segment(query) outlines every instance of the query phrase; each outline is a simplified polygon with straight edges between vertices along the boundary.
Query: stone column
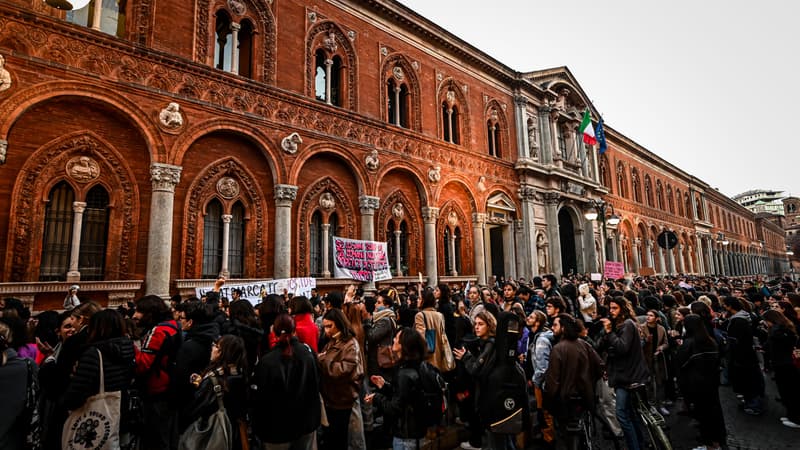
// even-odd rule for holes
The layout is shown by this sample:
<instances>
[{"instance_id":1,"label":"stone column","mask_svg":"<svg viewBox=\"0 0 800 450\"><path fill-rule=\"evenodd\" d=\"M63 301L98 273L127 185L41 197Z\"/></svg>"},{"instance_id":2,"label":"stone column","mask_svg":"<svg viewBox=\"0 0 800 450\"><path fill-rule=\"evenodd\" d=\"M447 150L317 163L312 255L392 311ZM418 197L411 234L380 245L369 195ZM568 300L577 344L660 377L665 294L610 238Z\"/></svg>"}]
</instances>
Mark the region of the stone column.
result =
<instances>
[{"instance_id":1,"label":"stone column","mask_svg":"<svg viewBox=\"0 0 800 450\"><path fill-rule=\"evenodd\" d=\"M518 158L530 158L530 145L527 129L527 122L528 118L527 113L527 98L521 95L517 95L514 97L515 113L515 122L517 134L516 138L518 149Z\"/></svg>"},{"instance_id":2,"label":"stone column","mask_svg":"<svg viewBox=\"0 0 800 450\"><path fill-rule=\"evenodd\" d=\"M229 269L229 247L230 229L230 225L233 216L228 214L223 214L221 218L223 222L222 253L222 259L221 270L220 275L227 278L230 274Z\"/></svg>"},{"instance_id":3,"label":"stone column","mask_svg":"<svg viewBox=\"0 0 800 450\"><path fill-rule=\"evenodd\" d=\"M291 278L292 250L291 252L292 236L292 227L291 212L293 202L296 198L298 187L293 185L279 184L274 187L274 198L276 203L275 220L275 230L274 279Z\"/></svg>"},{"instance_id":4,"label":"stone column","mask_svg":"<svg viewBox=\"0 0 800 450\"><path fill-rule=\"evenodd\" d=\"M665 250L661 246L657 246L659 262L660 264L661 274L665 274L669 273L669 269L666 264L665 259Z\"/></svg>"},{"instance_id":5,"label":"stone column","mask_svg":"<svg viewBox=\"0 0 800 450\"><path fill-rule=\"evenodd\" d=\"M102 6L102 0L95 0L93 5L92 20L91 28L98 31L101 31Z\"/></svg>"},{"instance_id":6,"label":"stone column","mask_svg":"<svg viewBox=\"0 0 800 450\"><path fill-rule=\"evenodd\" d=\"M686 266L684 250L685 250L685 246L682 244L677 244L676 248L678 256L677 261L678 265L678 269L680 273L686 273Z\"/></svg>"},{"instance_id":7,"label":"stone column","mask_svg":"<svg viewBox=\"0 0 800 450\"><path fill-rule=\"evenodd\" d=\"M527 281L530 279L528 273L530 265L526 265L525 249L520 247L525 241L524 231L525 233L524 221L520 219L513 220L514 230L514 241L515 243L513 247L514 251L515 273L515 279L519 277L525 277Z\"/></svg>"},{"instance_id":8,"label":"stone column","mask_svg":"<svg viewBox=\"0 0 800 450\"><path fill-rule=\"evenodd\" d=\"M79 262L82 228L82 222L83 214L87 205L85 202L73 202L73 229L72 233L69 269L67 273L67 282L80 281Z\"/></svg>"},{"instance_id":9,"label":"stone column","mask_svg":"<svg viewBox=\"0 0 800 450\"><path fill-rule=\"evenodd\" d=\"M585 271L597 273L602 271L597 265L598 256L595 244L595 239L596 237L594 227L596 221L588 221L588 220L583 223L584 229L584 248L586 251Z\"/></svg>"},{"instance_id":10,"label":"stone column","mask_svg":"<svg viewBox=\"0 0 800 450\"><path fill-rule=\"evenodd\" d=\"M504 262L503 260L504 269L508 277L516 278L516 271L514 255L514 251L515 243L514 245L513 226L514 226L513 222L509 222L502 227L503 234L504 254Z\"/></svg>"},{"instance_id":11,"label":"stone column","mask_svg":"<svg viewBox=\"0 0 800 450\"><path fill-rule=\"evenodd\" d=\"M330 223L323 223L321 225L322 243L321 241L322 267L322 277L327 278L331 277L330 246L331 237L330 232Z\"/></svg>"},{"instance_id":12,"label":"stone column","mask_svg":"<svg viewBox=\"0 0 800 450\"><path fill-rule=\"evenodd\" d=\"M641 268L641 255L642 243L640 238L635 238L633 241L633 253L634 257L633 266L633 271L638 274Z\"/></svg>"},{"instance_id":13,"label":"stone column","mask_svg":"<svg viewBox=\"0 0 800 450\"><path fill-rule=\"evenodd\" d=\"M449 253L449 257L450 267L446 269L448 269L449 275L453 276L457 276L456 263L455 259L456 255L455 246L455 239L456 241L455 233L450 233L449 239L447 243L447 249L444 249Z\"/></svg>"},{"instance_id":14,"label":"stone column","mask_svg":"<svg viewBox=\"0 0 800 450\"><path fill-rule=\"evenodd\" d=\"M331 86L331 71L333 63L332 59L327 59L324 61L325 67L325 71L326 75L325 82L325 96L326 96L325 100L328 105L332 105L331 94L332 93Z\"/></svg>"},{"instance_id":15,"label":"stone column","mask_svg":"<svg viewBox=\"0 0 800 450\"><path fill-rule=\"evenodd\" d=\"M695 199L695 193L694 189L690 188L689 191L689 195L692 211L693 216L692 216L694 220L698 220L698 214L697 205Z\"/></svg>"},{"instance_id":16,"label":"stone column","mask_svg":"<svg viewBox=\"0 0 800 450\"><path fill-rule=\"evenodd\" d=\"M181 167L167 164L153 163L150 168L152 191L150 210L147 263L145 280L146 286L145 295L156 295L165 299L169 298L169 291L171 267L172 238L174 199L175 189L180 180Z\"/></svg>"},{"instance_id":17,"label":"stone column","mask_svg":"<svg viewBox=\"0 0 800 450\"><path fill-rule=\"evenodd\" d=\"M487 281L486 272L486 263L484 257L484 228L486 217L486 213L473 213L472 218L472 227L473 233L475 266L476 270L478 284L485 285Z\"/></svg>"},{"instance_id":18,"label":"stone column","mask_svg":"<svg viewBox=\"0 0 800 450\"><path fill-rule=\"evenodd\" d=\"M617 252L619 256L619 262L622 262L623 266L623 270L627 272L629 268L628 264L627 255L623 243L623 238L618 232L616 241L617 247Z\"/></svg>"},{"instance_id":19,"label":"stone column","mask_svg":"<svg viewBox=\"0 0 800 450\"><path fill-rule=\"evenodd\" d=\"M428 286L434 287L438 281L437 266L436 239L436 221L439 212L439 208L429 207L422 207L422 216L424 224L424 236L425 242L424 246L425 254L425 263L428 280Z\"/></svg>"},{"instance_id":20,"label":"stone column","mask_svg":"<svg viewBox=\"0 0 800 450\"><path fill-rule=\"evenodd\" d=\"M655 269L653 257L653 255L652 240L648 239L645 239L644 241L646 257L646 263L650 268Z\"/></svg>"},{"instance_id":21,"label":"stone column","mask_svg":"<svg viewBox=\"0 0 800 450\"><path fill-rule=\"evenodd\" d=\"M550 253L550 270L557 278L562 274L563 270L561 262L561 254L558 218L558 206L561 196L557 193L544 193L543 195L545 206L545 217L547 225L547 229Z\"/></svg>"},{"instance_id":22,"label":"stone column","mask_svg":"<svg viewBox=\"0 0 800 450\"><path fill-rule=\"evenodd\" d=\"M232 35L231 60L231 73L238 74L239 56L239 44L238 33L242 26L238 23L231 22L230 27Z\"/></svg>"},{"instance_id":23,"label":"stone column","mask_svg":"<svg viewBox=\"0 0 800 450\"><path fill-rule=\"evenodd\" d=\"M403 276L401 265L401 239L402 231L398 229L394 231L395 262L396 268L396 276L399 277Z\"/></svg>"},{"instance_id":24,"label":"stone column","mask_svg":"<svg viewBox=\"0 0 800 450\"><path fill-rule=\"evenodd\" d=\"M668 249L667 252L668 273L671 274L676 274L675 249L677 246L670 249Z\"/></svg>"},{"instance_id":25,"label":"stone column","mask_svg":"<svg viewBox=\"0 0 800 450\"><path fill-rule=\"evenodd\" d=\"M577 222L574 226L574 236L576 259L576 273L582 273L586 272L585 254L584 239L584 230Z\"/></svg>"},{"instance_id":26,"label":"stone column","mask_svg":"<svg viewBox=\"0 0 800 450\"><path fill-rule=\"evenodd\" d=\"M361 216L361 240L371 241L375 241L374 220L374 215L380 204L380 198L375 196L361 195L359 198L359 204ZM373 280L364 284L364 291L371 295L375 290L375 284Z\"/></svg>"},{"instance_id":27,"label":"stone column","mask_svg":"<svg viewBox=\"0 0 800 450\"><path fill-rule=\"evenodd\" d=\"M704 253L704 249L703 240L702 236L696 235L696 243L697 249L696 247L697 263L697 271L699 275L705 275Z\"/></svg>"},{"instance_id":28,"label":"stone column","mask_svg":"<svg viewBox=\"0 0 800 450\"><path fill-rule=\"evenodd\" d=\"M553 160L553 153L554 149L553 142L552 127L550 123L550 115L552 108L548 106L542 106L539 110L539 117L540 121L539 128L541 135L540 143L541 145L541 162L544 164L552 164Z\"/></svg>"},{"instance_id":29,"label":"stone column","mask_svg":"<svg viewBox=\"0 0 800 450\"><path fill-rule=\"evenodd\" d=\"M708 273L716 275L718 273L716 268L714 251L713 244L714 244L712 238L709 236L705 236L704 239L706 243L706 248L707 254L706 252L707 261Z\"/></svg>"},{"instance_id":30,"label":"stone column","mask_svg":"<svg viewBox=\"0 0 800 450\"><path fill-rule=\"evenodd\" d=\"M517 192L521 205L520 217L522 221L522 226L520 235L517 241L518 248L517 259L521 261L523 269L518 271L518 276L525 276L529 281L538 271L538 256L536 244L535 210L534 203L536 193L534 188L528 185L524 185L519 188Z\"/></svg>"}]
</instances>

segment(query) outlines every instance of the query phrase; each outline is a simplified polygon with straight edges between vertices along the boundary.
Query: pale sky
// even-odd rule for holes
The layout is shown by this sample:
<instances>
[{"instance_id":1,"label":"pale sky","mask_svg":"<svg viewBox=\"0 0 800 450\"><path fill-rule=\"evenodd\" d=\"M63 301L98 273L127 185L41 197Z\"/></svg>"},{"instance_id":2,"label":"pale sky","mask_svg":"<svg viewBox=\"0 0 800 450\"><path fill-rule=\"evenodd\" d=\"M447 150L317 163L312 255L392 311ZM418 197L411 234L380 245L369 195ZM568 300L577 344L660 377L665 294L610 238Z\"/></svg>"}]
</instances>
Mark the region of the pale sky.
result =
<instances>
[{"instance_id":1,"label":"pale sky","mask_svg":"<svg viewBox=\"0 0 800 450\"><path fill-rule=\"evenodd\" d=\"M680 168L729 196L755 188L776 189L800 196L800 154L796 129L800 115L800 52L796 49L800 39L800 2L793 0L676 0L659 3L645 0L572 1L508 0L398 0L411 9L513 69L522 72L566 65L609 126Z\"/></svg>"}]
</instances>

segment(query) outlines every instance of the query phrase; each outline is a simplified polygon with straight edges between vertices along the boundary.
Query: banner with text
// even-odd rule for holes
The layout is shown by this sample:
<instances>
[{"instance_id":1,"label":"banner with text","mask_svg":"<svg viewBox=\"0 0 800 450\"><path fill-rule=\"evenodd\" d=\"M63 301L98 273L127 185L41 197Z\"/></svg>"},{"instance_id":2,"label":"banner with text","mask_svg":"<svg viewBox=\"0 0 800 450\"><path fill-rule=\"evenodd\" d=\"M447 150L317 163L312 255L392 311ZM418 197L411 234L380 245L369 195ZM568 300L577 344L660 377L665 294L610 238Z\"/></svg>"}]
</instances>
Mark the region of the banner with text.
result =
<instances>
[{"instance_id":1,"label":"banner with text","mask_svg":"<svg viewBox=\"0 0 800 450\"><path fill-rule=\"evenodd\" d=\"M609 261L605 261L604 272L605 277L611 279L616 280L624 277L624 266L622 262Z\"/></svg>"},{"instance_id":2,"label":"banner with text","mask_svg":"<svg viewBox=\"0 0 800 450\"><path fill-rule=\"evenodd\" d=\"M386 242L381 242L347 239L333 236L334 256L334 277L339 278L349 278L360 281L382 281L392 278L388 261L387 246Z\"/></svg>"},{"instance_id":3,"label":"banner with text","mask_svg":"<svg viewBox=\"0 0 800 450\"><path fill-rule=\"evenodd\" d=\"M220 290L220 296L231 299L233 289L240 289L242 292L242 298L246 299L255 305L262 301L262 291L264 295L274 294L283 295L285 291L296 296L300 295L310 297L311 293L311 289L316 287L316 278L305 277L303 278L291 278L235 284L237 283L226 283ZM199 299L213 288L209 287L198 287L196 290L196 295Z\"/></svg>"}]
</instances>

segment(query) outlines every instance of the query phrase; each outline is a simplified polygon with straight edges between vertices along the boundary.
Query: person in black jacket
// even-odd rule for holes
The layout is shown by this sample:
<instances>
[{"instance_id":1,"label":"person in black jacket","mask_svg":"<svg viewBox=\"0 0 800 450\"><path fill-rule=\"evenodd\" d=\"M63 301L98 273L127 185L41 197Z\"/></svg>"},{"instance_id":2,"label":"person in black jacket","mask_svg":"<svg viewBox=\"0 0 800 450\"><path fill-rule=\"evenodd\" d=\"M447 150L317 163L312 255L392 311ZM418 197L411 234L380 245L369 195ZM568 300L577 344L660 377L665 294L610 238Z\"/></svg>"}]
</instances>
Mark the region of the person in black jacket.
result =
<instances>
[{"instance_id":1,"label":"person in black jacket","mask_svg":"<svg viewBox=\"0 0 800 450\"><path fill-rule=\"evenodd\" d=\"M300 343L294 333L295 326L289 314L280 314L275 320L272 328L277 337L277 344L271 351L262 357L255 369L251 382L252 428L264 444L264 449L281 448L288 448L300 450L310 450L316 447L316 430L320 427L321 417L320 396L319 392L320 376L315 355L308 345Z\"/></svg>"},{"instance_id":2,"label":"person in black jacket","mask_svg":"<svg viewBox=\"0 0 800 450\"><path fill-rule=\"evenodd\" d=\"M781 400L786 408L787 414L781 418L782 425L795 429L800 428L800 387L797 380L800 379L800 370L794 364L792 355L798 345L798 335L793 323L780 310L772 309L763 313L763 319L769 330L767 342L768 352L775 375L775 380Z\"/></svg>"},{"instance_id":3,"label":"person in black jacket","mask_svg":"<svg viewBox=\"0 0 800 450\"><path fill-rule=\"evenodd\" d=\"M704 323L704 319L698 315L689 314L682 320L685 332L683 341L676 354L676 363L679 387L691 414L700 424L701 442L709 448L719 448L720 444L726 441L726 429L719 396L719 374L720 360L717 345L714 339L710 336Z\"/></svg>"},{"instance_id":4,"label":"person in black jacket","mask_svg":"<svg viewBox=\"0 0 800 450\"><path fill-rule=\"evenodd\" d=\"M70 379L62 399L63 406L68 410L74 410L84 405L89 398L99 393L100 381L100 353L102 355L104 386L106 392L123 392L123 398L127 398L127 392L132 386L135 374L135 352L132 340L128 337L124 319L117 311L107 309L96 313L89 320L87 341L86 346L77 363L74 373ZM127 431L124 427L126 416L125 408L121 404L120 433L123 434Z\"/></svg>"},{"instance_id":5,"label":"person in black jacket","mask_svg":"<svg viewBox=\"0 0 800 450\"><path fill-rule=\"evenodd\" d=\"M35 372L29 374L29 370L36 370L35 364L28 362L24 358L20 358L12 345L14 337L11 327L7 324L5 319L0 318L0 387L0 405L2 405L2 413L0 413L0 447L4 450L21 450L25 448L25 439L30 421L30 415L26 413L26 390L29 376L36 376Z\"/></svg>"},{"instance_id":6,"label":"person in black jacket","mask_svg":"<svg viewBox=\"0 0 800 450\"><path fill-rule=\"evenodd\" d=\"M186 301L181 304L180 318L181 328L185 333L184 341L176 357L175 366L170 378L170 389L179 407L178 430L181 434L192 422L186 406L191 403L194 392L191 380L192 373L200 373L208 366L211 359L212 346L220 336L219 324L214 320L214 314L212 306L199 301Z\"/></svg>"},{"instance_id":7,"label":"person in black jacket","mask_svg":"<svg viewBox=\"0 0 800 450\"><path fill-rule=\"evenodd\" d=\"M365 402L374 403L392 425L393 448L412 449L421 449L420 441L425 435L427 427L419 421L420 415L415 409L420 407L420 394L422 390L419 371L419 367L427 353L427 345L423 337L414 329L405 327L401 329L394 337L392 349L400 357L400 362L396 368L392 383L387 382L381 375L374 375L370 377L371 383L377 387L378 393L368 394L365 398Z\"/></svg>"},{"instance_id":8,"label":"person in black jacket","mask_svg":"<svg viewBox=\"0 0 800 450\"><path fill-rule=\"evenodd\" d=\"M759 415L763 413L763 402L765 385L763 376L754 346L752 319L749 313L743 309L741 301L735 297L724 297L724 305L730 316L728 321L727 332L729 349L728 356L728 368L729 378L733 391L744 396L744 412L751 415Z\"/></svg>"}]
</instances>

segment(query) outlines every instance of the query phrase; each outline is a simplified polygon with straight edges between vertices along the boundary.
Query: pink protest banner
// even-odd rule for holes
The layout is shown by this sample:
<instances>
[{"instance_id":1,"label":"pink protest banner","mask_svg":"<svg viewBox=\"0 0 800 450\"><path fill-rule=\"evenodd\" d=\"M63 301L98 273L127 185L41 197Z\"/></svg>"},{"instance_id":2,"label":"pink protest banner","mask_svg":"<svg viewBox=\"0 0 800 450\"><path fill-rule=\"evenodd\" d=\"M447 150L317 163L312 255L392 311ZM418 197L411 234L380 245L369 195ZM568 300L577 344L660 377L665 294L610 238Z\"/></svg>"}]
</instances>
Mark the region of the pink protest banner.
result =
<instances>
[{"instance_id":1,"label":"pink protest banner","mask_svg":"<svg viewBox=\"0 0 800 450\"><path fill-rule=\"evenodd\" d=\"M606 278L615 279L624 278L624 266L622 262L609 261L605 261L604 274Z\"/></svg>"},{"instance_id":2,"label":"pink protest banner","mask_svg":"<svg viewBox=\"0 0 800 450\"><path fill-rule=\"evenodd\" d=\"M347 239L333 236L334 254L334 277L339 278L349 278L360 281L382 281L392 278L389 266L387 252L387 243L371 241Z\"/></svg>"}]
</instances>

